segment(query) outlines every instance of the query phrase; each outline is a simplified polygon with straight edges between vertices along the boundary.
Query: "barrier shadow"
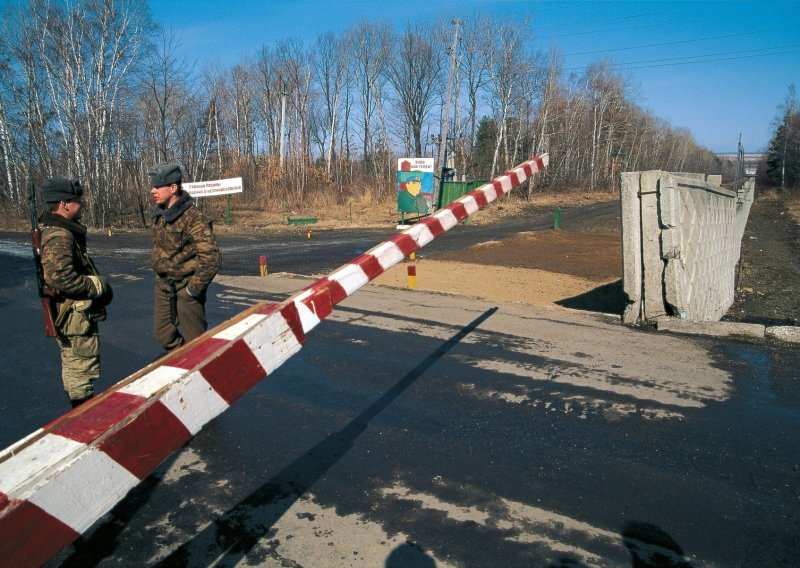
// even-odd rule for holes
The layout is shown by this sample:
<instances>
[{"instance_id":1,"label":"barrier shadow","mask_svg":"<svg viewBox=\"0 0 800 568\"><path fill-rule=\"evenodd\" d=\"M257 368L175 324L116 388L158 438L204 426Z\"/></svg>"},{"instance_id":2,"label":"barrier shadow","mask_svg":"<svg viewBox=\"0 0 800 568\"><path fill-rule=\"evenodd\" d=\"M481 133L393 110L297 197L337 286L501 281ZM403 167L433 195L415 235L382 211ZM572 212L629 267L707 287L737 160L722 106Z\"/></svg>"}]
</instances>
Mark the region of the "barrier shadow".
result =
<instances>
[{"instance_id":1,"label":"barrier shadow","mask_svg":"<svg viewBox=\"0 0 800 568\"><path fill-rule=\"evenodd\" d=\"M424 373L482 323L497 311L498 307L493 307L482 314L441 345L378 399L342 429L329 435L310 450L274 476L268 481L158 563L157 566L187 566L191 560L203 562L198 557L235 565L265 536L269 534L276 522L342 457L351 449L357 439L366 429L370 421L390 405Z\"/></svg>"},{"instance_id":2,"label":"barrier shadow","mask_svg":"<svg viewBox=\"0 0 800 568\"><path fill-rule=\"evenodd\" d=\"M555 302L558 305L568 308L587 311L616 314L622 315L628 302L627 297L623 289L623 279L613 282L605 284L577 296L563 299Z\"/></svg>"},{"instance_id":3,"label":"barrier shadow","mask_svg":"<svg viewBox=\"0 0 800 568\"><path fill-rule=\"evenodd\" d=\"M692 564L686 557L680 545L667 533L656 525L637 521L632 521L625 524L622 531L623 542L631 557L631 568L693 568ZM547 568L589 568L589 565L571 555L565 555L558 559L557 563L551 563Z\"/></svg>"},{"instance_id":4,"label":"barrier shadow","mask_svg":"<svg viewBox=\"0 0 800 568\"><path fill-rule=\"evenodd\" d=\"M625 524L622 533L623 541L631 556L631 568L692 568L692 564L687 560L681 547L670 535L656 525L644 522L632 521Z\"/></svg>"}]
</instances>

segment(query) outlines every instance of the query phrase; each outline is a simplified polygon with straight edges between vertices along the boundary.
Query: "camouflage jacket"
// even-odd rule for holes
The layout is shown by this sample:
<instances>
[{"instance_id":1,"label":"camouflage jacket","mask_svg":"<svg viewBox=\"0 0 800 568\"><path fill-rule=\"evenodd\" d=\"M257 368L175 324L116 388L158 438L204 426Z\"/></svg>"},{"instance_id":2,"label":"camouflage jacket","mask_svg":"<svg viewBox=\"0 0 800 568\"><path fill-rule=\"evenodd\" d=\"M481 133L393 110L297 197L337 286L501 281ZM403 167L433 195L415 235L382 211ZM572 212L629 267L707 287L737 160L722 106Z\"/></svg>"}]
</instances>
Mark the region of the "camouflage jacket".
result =
<instances>
[{"instance_id":1,"label":"camouflage jacket","mask_svg":"<svg viewBox=\"0 0 800 568\"><path fill-rule=\"evenodd\" d=\"M56 293L56 301L60 303L67 299L78 300L93 299L97 294L96 288L88 276L99 274L86 249L86 226L49 212L44 212L39 219L39 223L42 227L41 236L41 259L45 282Z\"/></svg>"},{"instance_id":2,"label":"camouflage jacket","mask_svg":"<svg viewBox=\"0 0 800 568\"><path fill-rule=\"evenodd\" d=\"M185 191L181 197L172 207L166 208L157 205L150 211L150 217L154 220L151 259L152 267L164 285L170 280L174 281L176 288L180 289L188 285L194 295L203 294L221 266L221 257L211 225L204 215L194 205L194 201Z\"/></svg>"}]
</instances>

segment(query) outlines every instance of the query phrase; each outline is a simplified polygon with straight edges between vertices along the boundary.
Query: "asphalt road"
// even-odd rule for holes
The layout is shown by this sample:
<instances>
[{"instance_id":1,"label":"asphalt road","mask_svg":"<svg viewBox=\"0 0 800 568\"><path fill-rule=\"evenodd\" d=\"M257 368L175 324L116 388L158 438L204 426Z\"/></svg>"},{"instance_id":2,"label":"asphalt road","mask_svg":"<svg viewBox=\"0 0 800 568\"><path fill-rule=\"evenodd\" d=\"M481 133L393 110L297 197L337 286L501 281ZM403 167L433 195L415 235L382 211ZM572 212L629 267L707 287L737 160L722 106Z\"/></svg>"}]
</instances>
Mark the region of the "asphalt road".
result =
<instances>
[{"instance_id":1,"label":"asphalt road","mask_svg":"<svg viewBox=\"0 0 800 568\"><path fill-rule=\"evenodd\" d=\"M767 341L672 336L625 326L599 315L489 304L448 296L366 287L344 303L310 335L304 349L204 429L81 538L52 561L53 566L136 565L193 566L793 566L800 555L800 395L799 353ZM0 320L6 323L0 379L0 444L8 445L68 409L59 384L57 347L42 335L25 235L0 234ZM393 231L300 235L274 243L255 237L222 238L225 276L213 285L208 320L218 324L259 299L282 299L290 288L307 284L283 278L236 278L257 272L257 254L269 254L271 272L325 273L380 241ZM116 235L110 239L93 235L89 243L103 272L111 275L116 299L103 326L103 389L160 355L151 334L151 277L147 266L148 236ZM449 233L422 250L466 246L484 226Z\"/></svg>"}]
</instances>

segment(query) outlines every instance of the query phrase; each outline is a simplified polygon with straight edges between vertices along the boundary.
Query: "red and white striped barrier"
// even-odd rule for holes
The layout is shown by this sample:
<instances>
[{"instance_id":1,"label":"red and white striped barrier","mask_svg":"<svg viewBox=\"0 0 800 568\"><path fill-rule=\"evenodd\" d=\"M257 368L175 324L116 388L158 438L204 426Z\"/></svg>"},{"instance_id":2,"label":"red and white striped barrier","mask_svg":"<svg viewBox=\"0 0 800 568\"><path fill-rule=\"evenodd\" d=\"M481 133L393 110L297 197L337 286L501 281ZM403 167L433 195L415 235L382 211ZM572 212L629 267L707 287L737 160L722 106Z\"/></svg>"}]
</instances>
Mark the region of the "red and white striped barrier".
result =
<instances>
[{"instance_id":1,"label":"red and white striped barrier","mask_svg":"<svg viewBox=\"0 0 800 568\"><path fill-rule=\"evenodd\" d=\"M105 392L0 452L0 564L12 566L39 566L79 536L211 420L300 349L307 333L329 315L336 304L418 249L546 167L549 157L545 154L527 161L368 251L280 304L260 303L121 382Z\"/></svg>"}]
</instances>

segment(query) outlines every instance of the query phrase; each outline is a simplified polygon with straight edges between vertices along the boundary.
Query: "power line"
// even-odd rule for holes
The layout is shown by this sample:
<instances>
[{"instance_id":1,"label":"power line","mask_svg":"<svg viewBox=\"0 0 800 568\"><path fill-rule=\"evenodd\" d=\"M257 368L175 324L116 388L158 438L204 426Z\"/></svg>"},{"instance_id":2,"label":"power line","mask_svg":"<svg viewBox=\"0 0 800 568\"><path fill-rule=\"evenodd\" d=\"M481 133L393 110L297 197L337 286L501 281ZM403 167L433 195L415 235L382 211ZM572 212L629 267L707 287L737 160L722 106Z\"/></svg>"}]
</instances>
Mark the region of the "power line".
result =
<instances>
[{"instance_id":1,"label":"power line","mask_svg":"<svg viewBox=\"0 0 800 568\"><path fill-rule=\"evenodd\" d=\"M692 43L737 37L785 30L794 29L794 26L785 26L783 27L773 28L748 32L744 32L733 34L728 34L703 38L685 40L681 40L656 44L650 44L598 50L565 54L564 57L583 55L588 55L620 51L649 48Z\"/></svg>"},{"instance_id":2,"label":"power line","mask_svg":"<svg viewBox=\"0 0 800 568\"><path fill-rule=\"evenodd\" d=\"M793 47L784 51L757 54L728 56L725 54L710 55L708 59L697 60L693 61L682 61L655 63L661 61L669 61L687 59L701 56L688 56L685 58L679 58L656 60L652 60L655 64L650 64L646 61L623 63L614 63L615 69L622 71L648 68L669 67L683 65L697 64L742 59L747 59L800 52L800 48ZM581 71L586 70L589 65L579 67L565 68L564 71ZM732 55L739 52L731 52Z\"/></svg>"},{"instance_id":3,"label":"power line","mask_svg":"<svg viewBox=\"0 0 800 568\"><path fill-rule=\"evenodd\" d=\"M777 55L797 52L800 46L788 45L790 46L780 46L760 48L727 52L711 53L679 57L654 59L615 63L614 66L621 69L633 69L696 63L704 63L708 62L764 56ZM566 68L565 71L583 70L586 66ZM783 51L771 51L767 53L752 53L767 50L785 50Z\"/></svg>"}]
</instances>

